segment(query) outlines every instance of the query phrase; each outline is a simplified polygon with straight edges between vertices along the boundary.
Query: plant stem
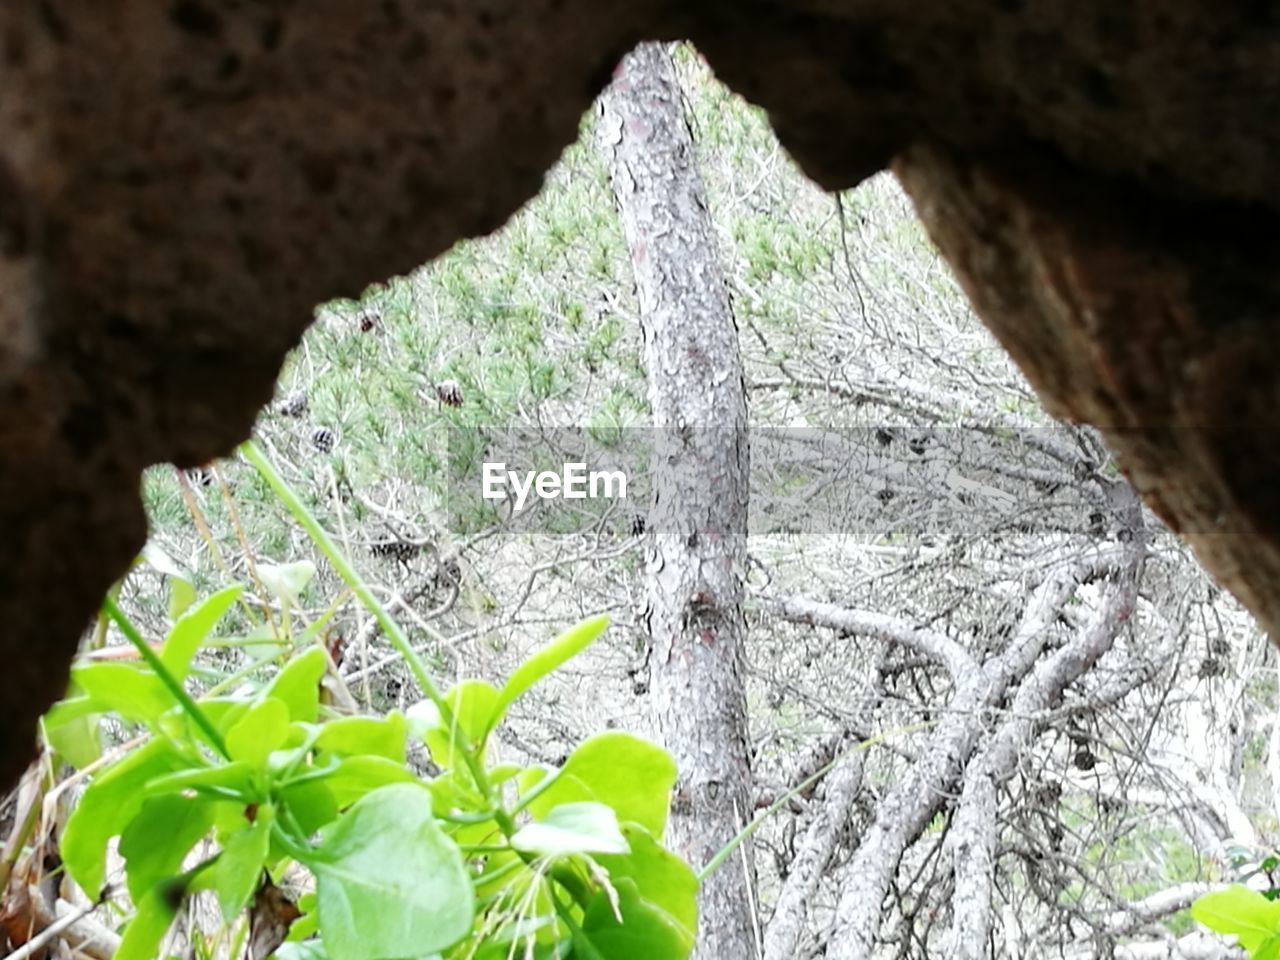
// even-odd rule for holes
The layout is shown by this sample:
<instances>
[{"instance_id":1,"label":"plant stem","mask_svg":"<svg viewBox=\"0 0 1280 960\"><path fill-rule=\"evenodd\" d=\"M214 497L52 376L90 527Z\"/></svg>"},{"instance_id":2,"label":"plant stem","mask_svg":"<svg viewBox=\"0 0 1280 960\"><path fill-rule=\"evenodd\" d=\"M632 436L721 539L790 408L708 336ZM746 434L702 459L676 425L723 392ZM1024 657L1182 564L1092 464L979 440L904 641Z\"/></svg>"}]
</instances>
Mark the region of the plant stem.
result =
<instances>
[{"instance_id":1,"label":"plant stem","mask_svg":"<svg viewBox=\"0 0 1280 960\"><path fill-rule=\"evenodd\" d=\"M414 650L399 624L394 620L306 505L301 500L273 464L252 439L240 445L240 453L252 464L358 598L374 617L392 646L405 661L423 692L439 711L442 725L452 730L457 728L453 712L435 684L422 660ZM515 822L494 800L493 790L482 765L471 749L462 749L461 754L478 788L488 803L496 809L495 819L505 836L510 837L515 833Z\"/></svg>"},{"instance_id":2,"label":"plant stem","mask_svg":"<svg viewBox=\"0 0 1280 960\"><path fill-rule=\"evenodd\" d=\"M402 629L392 618L313 514L302 502L270 460L253 441L249 440L241 445L240 452L253 465L358 598L375 618L391 644L404 659L424 693L442 713L442 717L451 713L420 657L413 649Z\"/></svg>"},{"instance_id":3,"label":"plant stem","mask_svg":"<svg viewBox=\"0 0 1280 960\"><path fill-rule=\"evenodd\" d=\"M223 738L179 681L174 676L132 623L119 608L113 598L109 595L103 599L102 612L115 624L138 651L144 662L151 668L223 759L230 758Z\"/></svg>"},{"instance_id":4,"label":"plant stem","mask_svg":"<svg viewBox=\"0 0 1280 960\"><path fill-rule=\"evenodd\" d=\"M580 951L584 960L604 960L604 958L574 919L570 910L563 905L555 892L551 890L550 898L559 917L569 930L572 937L576 956Z\"/></svg>"}]
</instances>

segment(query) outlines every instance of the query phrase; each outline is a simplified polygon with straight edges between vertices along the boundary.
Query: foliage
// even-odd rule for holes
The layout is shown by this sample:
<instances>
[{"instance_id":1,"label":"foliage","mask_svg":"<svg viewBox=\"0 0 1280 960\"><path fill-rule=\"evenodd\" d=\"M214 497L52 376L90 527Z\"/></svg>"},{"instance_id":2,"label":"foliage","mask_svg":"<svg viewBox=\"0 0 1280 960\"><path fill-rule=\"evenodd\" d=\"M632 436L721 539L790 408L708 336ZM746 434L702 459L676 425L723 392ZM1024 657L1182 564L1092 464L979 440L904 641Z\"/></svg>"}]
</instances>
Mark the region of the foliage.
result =
<instances>
[{"instance_id":1,"label":"foliage","mask_svg":"<svg viewBox=\"0 0 1280 960\"><path fill-rule=\"evenodd\" d=\"M140 662L84 660L73 669L71 694L46 715L46 734L61 756L92 775L62 835L61 852L69 876L95 900L105 885L110 842L116 837L133 909L117 958L141 960L155 956L185 897L211 892L226 923L236 923L272 883L307 891L280 959L381 960L388 958L683 958L693 947L697 882L688 866L660 845L676 768L664 750L617 730L583 741L561 766L500 764L490 755L490 740L514 702L601 635L608 619L589 618L526 660L501 687L465 678L440 694L419 662L414 668L428 698L409 710L380 716L351 715L333 706L331 660L314 627L294 634L290 614L316 569L305 563L257 569L282 614L269 624L285 653L278 671L256 670L193 695L196 656L217 643L216 628L247 595L239 584L217 591L184 610L154 649L110 597L103 612L137 648ZM245 449L272 487L388 630L396 626L261 454ZM101 717L125 724L128 750L101 755ZM434 775L418 776L406 762L408 748L425 749ZM161 559L172 581L176 608L191 599L190 584Z\"/></svg>"},{"instance_id":2,"label":"foliage","mask_svg":"<svg viewBox=\"0 0 1280 960\"><path fill-rule=\"evenodd\" d=\"M1235 936L1239 944L1253 960L1277 960L1280 956L1280 903L1273 898L1239 884L1234 884L1224 889L1206 894L1198 899L1191 907L1192 916L1207 927L1217 932Z\"/></svg>"}]
</instances>

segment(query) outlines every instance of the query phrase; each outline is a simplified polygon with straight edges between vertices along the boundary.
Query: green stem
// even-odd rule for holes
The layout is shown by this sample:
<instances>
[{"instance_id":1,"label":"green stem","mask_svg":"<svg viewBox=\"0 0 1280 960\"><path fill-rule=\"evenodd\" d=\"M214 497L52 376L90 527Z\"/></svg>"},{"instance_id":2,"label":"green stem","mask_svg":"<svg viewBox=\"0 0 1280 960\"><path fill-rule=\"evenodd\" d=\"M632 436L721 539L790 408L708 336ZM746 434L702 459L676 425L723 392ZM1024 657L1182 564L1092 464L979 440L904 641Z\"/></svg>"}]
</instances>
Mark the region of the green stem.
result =
<instances>
[{"instance_id":1,"label":"green stem","mask_svg":"<svg viewBox=\"0 0 1280 960\"><path fill-rule=\"evenodd\" d=\"M38 797L33 799L28 806L22 823L14 828L0 855L0 889L8 889L8 885L13 869L39 821L43 805L41 801L54 785L47 752L42 754L38 761L40 769L40 791ZM43 719L40 723L41 741L47 744L48 740L44 732Z\"/></svg>"},{"instance_id":2,"label":"green stem","mask_svg":"<svg viewBox=\"0 0 1280 960\"><path fill-rule=\"evenodd\" d=\"M391 644L404 659L424 693L444 713L448 713L448 707L421 659L413 649L402 629L392 618L313 514L303 503L272 463L253 441L249 439L240 446L241 453L253 465L365 607L371 612Z\"/></svg>"},{"instance_id":3,"label":"green stem","mask_svg":"<svg viewBox=\"0 0 1280 960\"><path fill-rule=\"evenodd\" d=\"M205 697L214 697L235 686L242 680L261 669L264 661L251 661L247 665L228 675L217 675L217 682L206 691ZM293 642L295 651L315 640L323 629L337 613L340 605L339 600L335 602ZM215 639L205 641L201 646L205 648L217 648L222 647L242 649L256 645L278 645L281 641L271 638L248 639L244 638L232 638L224 641Z\"/></svg>"},{"instance_id":4,"label":"green stem","mask_svg":"<svg viewBox=\"0 0 1280 960\"><path fill-rule=\"evenodd\" d=\"M524 793L517 796L515 803L511 810L512 814L518 814L534 800L557 782L562 772L562 768L550 772Z\"/></svg>"},{"instance_id":5,"label":"green stem","mask_svg":"<svg viewBox=\"0 0 1280 960\"><path fill-rule=\"evenodd\" d=\"M305 865L309 865L315 852L308 844L299 842L285 830L279 819L271 823L271 829L273 837L290 858Z\"/></svg>"},{"instance_id":6,"label":"green stem","mask_svg":"<svg viewBox=\"0 0 1280 960\"><path fill-rule=\"evenodd\" d=\"M415 652L403 630L387 611L316 518L254 441L250 440L240 445L240 452L256 469L361 602L375 618L391 645L406 662L423 692L439 711L442 725L451 729L457 729L453 712L436 686L419 655ZM495 807L493 791L483 767L470 749L460 751L471 775L488 804ZM514 820L499 808L494 818L506 837L515 833Z\"/></svg>"},{"instance_id":7,"label":"green stem","mask_svg":"<svg viewBox=\"0 0 1280 960\"><path fill-rule=\"evenodd\" d=\"M569 930L573 940L575 957L580 951L583 960L605 960L598 950L575 920L570 910L564 906L555 892L551 891L550 898L559 917Z\"/></svg>"},{"instance_id":8,"label":"green stem","mask_svg":"<svg viewBox=\"0 0 1280 960\"><path fill-rule=\"evenodd\" d=\"M500 866L486 873L477 876L472 879L473 886L481 886L490 884L520 869L525 863L521 860L508 860ZM491 902L498 897L504 896L509 892L505 889L484 899Z\"/></svg>"},{"instance_id":9,"label":"green stem","mask_svg":"<svg viewBox=\"0 0 1280 960\"><path fill-rule=\"evenodd\" d=\"M458 812L443 811L435 816L437 820L460 825L472 825L481 824L495 819L495 811L487 809L470 814Z\"/></svg>"},{"instance_id":10,"label":"green stem","mask_svg":"<svg viewBox=\"0 0 1280 960\"><path fill-rule=\"evenodd\" d=\"M115 624L138 651L142 659L155 673L181 706L184 711L202 732L210 743L224 759L230 759L225 742L218 731L188 693L117 605L114 599L109 595L103 599L102 612Z\"/></svg>"}]
</instances>

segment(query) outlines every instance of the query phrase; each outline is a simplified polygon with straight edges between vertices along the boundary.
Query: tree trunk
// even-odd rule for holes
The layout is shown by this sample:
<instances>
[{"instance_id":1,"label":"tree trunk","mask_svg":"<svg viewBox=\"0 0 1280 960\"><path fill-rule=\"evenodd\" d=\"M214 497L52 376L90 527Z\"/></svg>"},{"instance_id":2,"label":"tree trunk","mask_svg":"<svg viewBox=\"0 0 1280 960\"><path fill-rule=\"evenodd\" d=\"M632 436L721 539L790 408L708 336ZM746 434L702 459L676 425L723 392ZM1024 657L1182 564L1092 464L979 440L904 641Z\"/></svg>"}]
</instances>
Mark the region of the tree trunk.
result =
<instances>
[{"instance_id":1,"label":"tree trunk","mask_svg":"<svg viewBox=\"0 0 1280 960\"><path fill-rule=\"evenodd\" d=\"M602 141L634 269L654 427L654 499L646 559L652 710L658 734L675 758L679 771L667 834L670 845L698 869L737 834L750 817L751 776L743 679L745 632L741 606L748 495L747 407L736 328L693 155L693 145L670 55L660 44L645 44L625 58L602 102ZM704 881L699 894L700 934L696 955L707 960L758 957L759 939L754 910L754 865L746 844Z\"/></svg>"}]
</instances>

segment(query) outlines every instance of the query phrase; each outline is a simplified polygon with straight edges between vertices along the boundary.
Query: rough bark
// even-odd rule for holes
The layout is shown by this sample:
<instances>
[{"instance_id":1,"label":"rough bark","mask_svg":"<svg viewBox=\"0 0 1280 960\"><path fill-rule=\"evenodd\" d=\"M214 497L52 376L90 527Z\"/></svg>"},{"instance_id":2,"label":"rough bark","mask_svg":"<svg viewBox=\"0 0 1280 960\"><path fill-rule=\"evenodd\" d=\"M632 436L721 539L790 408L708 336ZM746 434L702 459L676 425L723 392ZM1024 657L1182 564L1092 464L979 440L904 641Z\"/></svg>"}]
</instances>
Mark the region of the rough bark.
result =
<instances>
[{"instance_id":1,"label":"rough bark","mask_svg":"<svg viewBox=\"0 0 1280 960\"><path fill-rule=\"evenodd\" d=\"M603 101L601 133L638 287L648 389L654 426L655 500L649 518L646 566L651 706L657 731L676 759L678 773L667 836L673 848L697 867L703 866L748 823L751 809L751 777L744 683L744 624L741 608L747 513L748 456L745 386L735 324L694 159L693 144L670 54L659 44L644 44L625 59ZM697 955L708 960L759 955L753 906L754 868L748 843L699 888L700 933Z\"/></svg>"},{"instance_id":2,"label":"rough bark","mask_svg":"<svg viewBox=\"0 0 1280 960\"><path fill-rule=\"evenodd\" d=\"M942 720L931 732L907 774L890 787L877 805L873 822L861 836L857 850L845 870L836 923L827 954L840 960L865 960L870 957L883 915L883 906L891 878L905 849L919 834L944 799L944 793L973 749L980 731L979 713L989 700L993 685L980 665L951 640L890 618L799 598L789 598L776 608L783 618L898 643L941 662L951 676L952 693Z\"/></svg>"},{"instance_id":3,"label":"rough bark","mask_svg":"<svg viewBox=\"0 0 1280 960\"><path fill-rule=\"evenodd\" d=\"M1110 955L1115 960L1246 960L1246 954L1240 948L1227 945L1222 937L1198 931L1176 938L1170 936L1116 947ZM1090 944L1065 953L1064 960L1096 960L1099 954L1097 948Z\"/></svg>"},{"instance_id":4,"label":"rough bark","mask_svg":"<svg viewBox=\"0 0 1280 960\"><path fill-rule=\"evenodd\" d=\"M1187 908L1197 899L1207 893L1223 888L1224 884L1214 884L1206 882L1188 881L1156 892L1126 905L1106 918L1106 928L1108 933L1116 937L1131 934L1145 926L1157 923Z\"/></svg>"}]
</instances>

